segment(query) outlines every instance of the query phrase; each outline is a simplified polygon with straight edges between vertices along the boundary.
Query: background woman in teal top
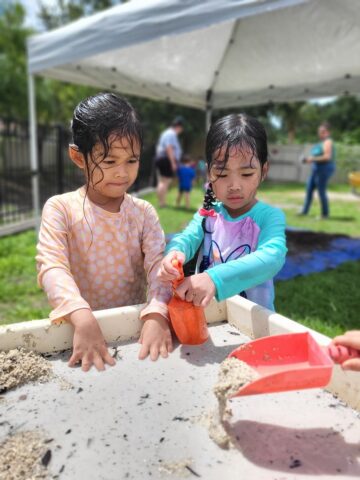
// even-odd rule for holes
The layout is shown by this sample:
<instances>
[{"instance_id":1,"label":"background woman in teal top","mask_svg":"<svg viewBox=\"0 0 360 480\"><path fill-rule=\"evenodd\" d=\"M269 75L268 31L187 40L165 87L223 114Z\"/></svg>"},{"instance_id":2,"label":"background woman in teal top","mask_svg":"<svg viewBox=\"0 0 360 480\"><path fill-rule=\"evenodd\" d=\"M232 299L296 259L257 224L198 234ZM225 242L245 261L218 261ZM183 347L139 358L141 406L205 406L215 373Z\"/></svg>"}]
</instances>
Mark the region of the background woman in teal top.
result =
<instances>
[{"instance_id":1,"label":"background woman in teal top","mask_svg":"<svg viewBox=\"0 0 360 480\"><path fill-rule=\"evenodd\" d=\"M308 214L312 201L314 192L316 188L318 191L321 204L321 217L326 219L329 215L329 204L326 190L329 181L335 170L335 149L334 144L330 136L330 126L326 121L318 127L318 135L321 142L313 146L311 150L311 156L304 159L305 163L312 163L312 171L307 184L306 195L304 205L301 214L304 215Z\"/></svg>"},{"instance_id":2,"label":"background woman in teal top","mask_svg":"<svg viewBox=\"0 0 360 480\"><path fill-rule=\"evenodd\" d=\"M210 128L206 141L206 156L210 183L204 199L204 206L196 214L186 229L171 240L161 266L160 276L163 281L172 281L178 277L178 271L172 265L172 261L175 257L183 264L198 255L196 273L186 278L176 290L180 298L204 307L215 297L219 301L238 294L270 309L274 309L274 291L272 279L283 266L287 252L285 234L285 217L282 211L257 200L256 195L259 186L266 176L268 169L268 156L266 132L262 124L255 119L243 114L232 114L218 120Z\"/></svg>"}]
</instances>

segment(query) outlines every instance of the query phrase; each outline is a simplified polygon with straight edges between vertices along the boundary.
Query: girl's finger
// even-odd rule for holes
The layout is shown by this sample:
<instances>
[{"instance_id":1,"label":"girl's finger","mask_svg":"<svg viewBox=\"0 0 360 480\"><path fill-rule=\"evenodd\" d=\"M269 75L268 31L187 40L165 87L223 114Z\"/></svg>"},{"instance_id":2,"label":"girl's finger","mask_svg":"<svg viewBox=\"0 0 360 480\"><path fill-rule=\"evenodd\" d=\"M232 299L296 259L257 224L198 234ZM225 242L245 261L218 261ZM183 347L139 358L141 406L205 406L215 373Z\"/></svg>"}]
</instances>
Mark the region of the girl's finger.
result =
<instances>
[{"instance_id":1,"label":"girl's finger","mask_svg":"<svg viewBox=\"0 0 360 480\"><path fill-rule=\"evenodd\" d=\"M95 351L93 355L93 363L96 368L98 371L102 371L106 369L105 368L103 360L100 354L96 351Z\"/></svg>"},{"instance_id":2,"label":"girl's finger","mask_svg":"<svg viewBox=\"0 0 360 480\"><path fill-rule=\"evenodd\" d=\"M68 363L69 367L72 367L76 365L81 359L81 354L78 352L73 352L72 356L70 358Z\"/></svg>"},{"instance_id":3,"label":"girl's finger","mask_svg":"<svg viewBox=\"0 0 360 480\"><path fill-rule=\"evenodd\" d=\"M357 331L348 331L350 332L346 332L346 334L338 336L333 339L333 343L337 345L343 345L347 347L351 347L356 349L360 349L360 333Z\"/></svg>"},{"instance_id":4,"label":"girl's finger","mask_svg":"<svg viewBox=\"0 0 360 480\"><path fill-rule=\"evenodd\" d=\"M100 353L102 358L105 363L111 366L113 366L116 364L116 360L110 355L107 349L107 347L104 347Z\"/></svg>"},{"instance_id":5,"label":"girl's finger","mask_svg":"<svg viewBox=\"0 0 360 480\"><path fill-rule=\"evenodd\" d=\"M167 282L175 280L176 278L173 274L165 272L165 273L162 274L160 280L164 282Z\"/></svg>"},{"instance_id":6,"label":"girl's finger","mask_svg":"<svg viewBox=\"0 0 360 480\"><path fill-rule=\"evenodd\" d=\"M83 357L81 361L81 365L82 371L86 372L89 371L93 363L92 358L92 354L90 354L86 353Z\"/></svg>"},{"instance_id":7,"label":"girl's finger","mask_svg":"<svg viewBox=\"0 0 360 480\"><path fill-rule=\"evenodd\" d=\"M158 359L159 353L159 348L157 344L152 344L150 347L150 358L152 361L156 361Z\"/></svg>"},{"instance_id":8,"label":"girl's finger","mask_svg":"<svg viewBox=\"0 0 360 480\"><path fill-rule=\"evenodd\" d=\"M173 351L173 345L171 337L170 339L166 340L167 351L170 353Z\"/></svg>"},{"instance_id":9,"label":"girl's finger","mask_svg":"<svg viewBox=\"0 0 360 480\"><path fill-rule=\"evenodd\" d=\"M179 298L183 300L185 300L185 293L187 292L187 288L185 284L184 286L184 281L175 291Z\"/></svg>"},{"instance_id":10,"label":"girl's finger","mask_svg":"<svg viewBox=\"0 0 360 480\"><path fill-rule=\"evenodd\" d=\"M200 305L202 308L206 308L209 304L211 301L211 296L206 295L202 300Z\"/></svg>"},{"instance_id":11,"label":"girl's finger","mask_svg":"<svg viewBox=\"0 0 360 480\"><path fill-rule=\"evenodd\" d=\"M196 301L196 297L194 295L192 291L188 290L185 295L185 300L188 302L194 302Z\"/></svg>"},{"instance_id":12,"label":"girl's finger","mask_svg":"<svg viewBox=\"0 0 360 480\"><path fill-rule=\"evenodd\" d=\"M348 360L342 363L341 366L343 370L348 370L359 371L360 373L360 359L358 358L354 359Z\"/></svg>"},{"instance_id":13,"label":"girl's finger","mask_svg":"<svg viewBox=\"0 0 360 480\"><path fill-rule=\"evenodd\" d=\"M163 343L160 348L160 353L161 357L166 358L168 357L168 352L167 347L165 343Z\"/></svg>"},{"instance_id":14,"label":"girl's finger","mask_svg":"<svg viewBox=\"0 0 360 480\"><path fill-rule=\"evenodd\" d=\"M179 277L180 275L179 271L171 264L164 264L164 266L165 274L170 275L175 278Z\"/></svg>"},{"instance_id":15,"label":"girl's finger","mask_svg":"<svg viewBox=\"0 0 360 480\"><path fill-rule=\"evenodd\" d=\"M146 344L143 343L139 353L138 357L140 360L144 360L149 354L149 346L146 342Z\"/></svg>"},{"instance_id":16,"label":"girl's finger","mask_svg":"<svg viewBox=\"0 0 360 480\"><path fill-rule=\"evenodd\" d=\"M194 298L193 296L193 304L196 306L201 306L202 302L204 298L201 294L197 294Z\"/></svg>"}]
</instances>

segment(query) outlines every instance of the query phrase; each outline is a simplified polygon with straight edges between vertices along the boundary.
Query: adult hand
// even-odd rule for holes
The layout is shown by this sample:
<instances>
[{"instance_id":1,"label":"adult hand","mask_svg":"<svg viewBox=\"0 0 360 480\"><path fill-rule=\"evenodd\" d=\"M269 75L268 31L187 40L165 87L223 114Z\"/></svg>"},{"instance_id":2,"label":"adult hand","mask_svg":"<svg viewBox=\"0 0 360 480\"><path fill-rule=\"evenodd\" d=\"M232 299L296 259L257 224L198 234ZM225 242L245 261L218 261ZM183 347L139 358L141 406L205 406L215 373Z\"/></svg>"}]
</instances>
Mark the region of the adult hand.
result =
<instances>
[{"instance_id":1,"label":"adult hand","mask_svg":"<svg viewBox=\"0 0 360 480\"><path fill-rule=\"evenodd\" d=\"M182 299L192 303L196 306L206 307L210 303L216 292L215 286L212 280L209 275L205 272L193 275L184 279L180 285L176 288L176 294Z\"/></svg>"},{"instance_id":2,"label":"adult hand","mask_svg":"<svg viewBox=\"0 0 360 480\"><path fill-rule=\"evenodd\" d=\"M73 324L74 328L73 347L73 352L68 364L74 367L76 363L81 362L82 371L87 372L93 364L99 372L105 369L105 364L112 365L116 363L109 353L103 336L98 323L90 309L81 309L71 313L68 317L69 321Z\"/></svg>"}]
</instances>

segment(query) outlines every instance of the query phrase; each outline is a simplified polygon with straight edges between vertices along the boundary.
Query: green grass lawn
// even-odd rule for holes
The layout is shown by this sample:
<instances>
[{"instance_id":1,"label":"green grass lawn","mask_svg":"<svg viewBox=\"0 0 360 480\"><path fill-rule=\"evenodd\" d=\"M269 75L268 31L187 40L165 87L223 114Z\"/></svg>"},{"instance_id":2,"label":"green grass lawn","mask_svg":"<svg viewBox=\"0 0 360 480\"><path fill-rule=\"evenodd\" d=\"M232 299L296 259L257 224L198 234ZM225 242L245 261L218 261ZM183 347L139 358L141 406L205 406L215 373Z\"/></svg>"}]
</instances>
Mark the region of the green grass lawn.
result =
<instances>
[{"instance_id":1,"label":"green grass lawn","mask_svg":"<svg viewBox=\"0 0 360 480\"><path fill-rule=\"evenodd\" d=\"M328 335L332 336L347 329L359 327L359 317L355 299L358 294L356 290L360 276L360 262L351 262L342 265L336 269L299 278L276 284L276 307L278 312ZM45 296L36 284L35 253L36 236L33 230L23 233L0 239L0 324L4 324L41 318L46 318L50 310ZM287 216L288 224L313 230L331 233L340 233L360 237L360 198L358 202L340 200L331 203L333 219L325 221L319 221L314 218L318 213L317 200L314 205L314 210L308 218L296 217L296 213L302 202L303 187L296 185L277 185L265 184L258 196L266 202L282 206ZM203 192L197 188L192 193L191 210L177 209L174 205L177 192L173 188L168 197L168 207L158 210L161 222L166 233L171 233L181 230L186 225L202 202ZM349 193L348 186L337 186L330 189L338 193ZM148 194L145 198L157 207L157 203L155 194Z\"/></svg>"},{"instance_id":2,"label":"green grass lawn","mask_svg":"<svg viewBox=\"0 0 360 480\"><path fill-rule=\"evenodd\" d=\"M197 187L191 194L191 207L189 211L185 207L175 208L175 203L177 194L177 190L173 189L169 192L167 200L168 206L158 210L158 204L155 192L142 197L154 205L158 212L161 224L166 234L180 231L187 225L203 201L203 191Z\"/></svg>"},{"instance_id":3,"label":"green grass lawn","mask_svg":"<svg viewBox=\"0 0 360 480\"><path fill-rule=\"evenodd\" d=\"M35 262L35 254L36 236L35 232L31 230L20 234L14 235L8 237L0 238L0 324L4 324L17 322L34 319L46 318L50 310L48 306L47 298L37 285Z\"/></svg>"},{"instance_id":4,"label":"green grass lawn","mask_svg":"<svg viewBox=\"0 0 360 480\"><path fill-rule=\"evenodd\" d=\"M330 233L339 233L360 238L360 197L357 197L350 193L350 187L346 185L336 185L329 187L330 194L348 196L349 200L337 199L330 199L330 215L329 219L323 220L319 220L320 212L320 206L316 196L308 216L304 217L296 216L302 206L304 198L304 186L297 184L277 184L275 185L267 183L259 190L259 199L271 204L280 206L284 211L286 215L288 225L315 231Z\"/></svg>"},{"instance_id":5,"label":"green grass lawn","mask_svg":"<svg viewBox=\"0 0 360 480\"><path fill-rule=\"evenodd\" d=\"M360 329L359 294L360 262L346 262L335 269L309 275L305 277L297 277L291 280L276 282L275 288L276 296L275 304L277 312L331 337L350 329Z\"/></svg>"}]
</instances>

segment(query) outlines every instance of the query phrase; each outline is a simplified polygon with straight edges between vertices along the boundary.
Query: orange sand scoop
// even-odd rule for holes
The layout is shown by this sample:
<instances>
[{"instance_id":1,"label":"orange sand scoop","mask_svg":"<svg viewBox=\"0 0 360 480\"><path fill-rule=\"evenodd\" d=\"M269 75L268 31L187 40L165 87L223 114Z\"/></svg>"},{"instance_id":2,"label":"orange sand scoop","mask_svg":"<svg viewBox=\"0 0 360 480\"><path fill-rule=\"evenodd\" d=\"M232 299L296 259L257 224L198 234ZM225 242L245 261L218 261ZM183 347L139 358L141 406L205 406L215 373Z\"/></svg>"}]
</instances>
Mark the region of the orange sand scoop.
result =
<instances>
[{"instance_id":1,"label":"orange sand scoop","mask_svg":"<svg viewBox=\"0 0 360 480\"><path fill-rule=\"evenodd\" d=\"M173 259L172 262L173 266L178 269L180 276L177 280L173 281L173 296L168 305L171 324L179 341L181 344L194 345L202 344L208 339L209 335L204 311L202 307L195 306L192 302L188 302L179 298L176 294L175 290L179 284L184 280L184 275L181 262L177 259Z\"/></svg>"},{"instance_id":2,"label":"orange sand scoop","mask_svg":"<svg viewBox=\"0 0 360 480\"><path fill-rule=\"evenodd\" d=\"M242 386L233 397L248 395L281 392L304 389L325 387L330 381L334 363L341 363L349 358L360 357L360 351L340 346L331 345L324 347L320 346L308 332L283 334L260 338L240 346L230 353L229 357L234 357L246 363L259 373L259 378Z\"/></svg>"}]
</instances>

